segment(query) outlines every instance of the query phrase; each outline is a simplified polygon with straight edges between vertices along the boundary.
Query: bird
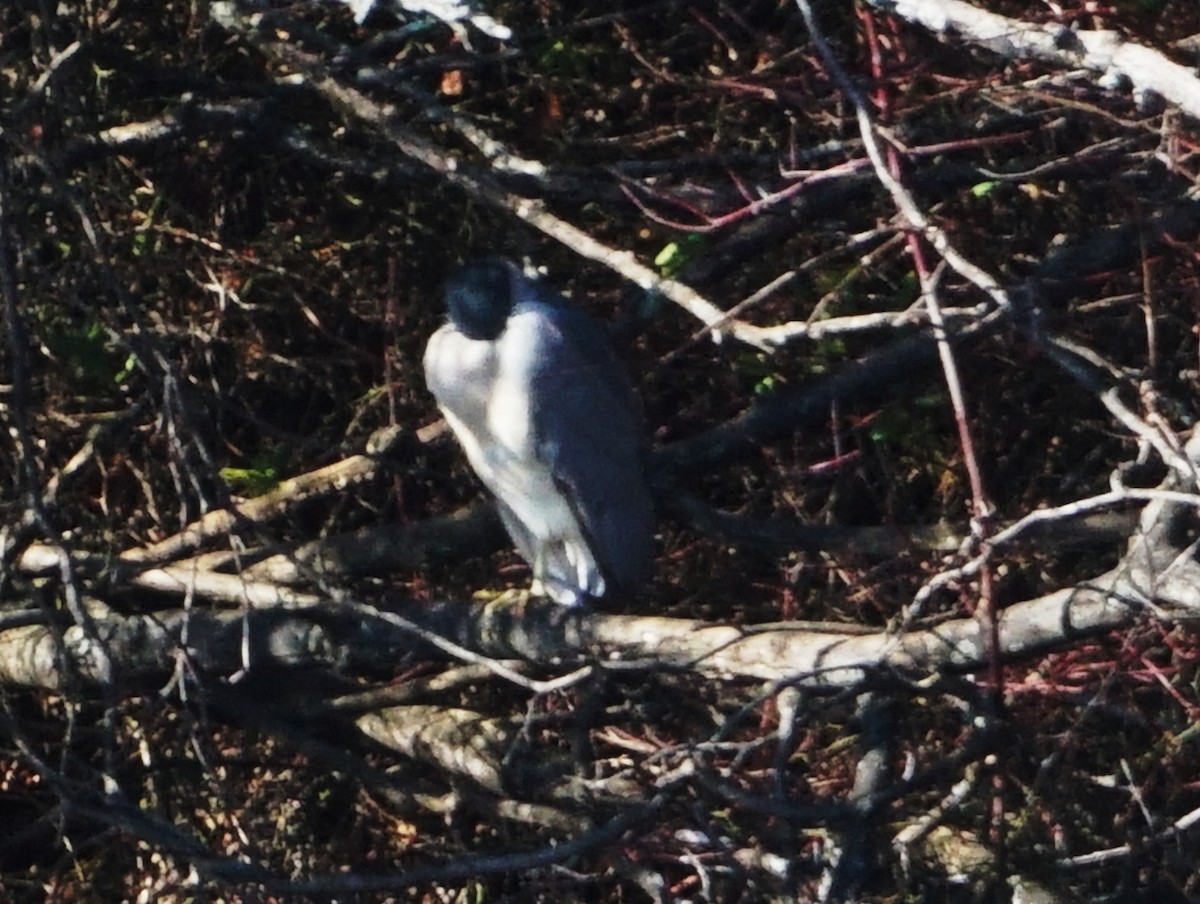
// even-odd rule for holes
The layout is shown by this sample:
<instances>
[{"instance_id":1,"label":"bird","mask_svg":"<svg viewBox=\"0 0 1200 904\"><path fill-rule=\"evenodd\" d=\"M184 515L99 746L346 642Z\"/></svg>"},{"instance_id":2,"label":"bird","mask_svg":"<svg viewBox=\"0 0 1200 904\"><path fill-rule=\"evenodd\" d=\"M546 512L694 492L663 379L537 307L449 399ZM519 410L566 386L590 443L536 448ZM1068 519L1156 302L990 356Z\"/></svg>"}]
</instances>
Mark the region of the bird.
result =
<instances>
[{"instance_id":1,"label":"bird","mask_svg":"<svg viewBox=\"0 0 1200 904\"><path fill-rule=\"evenodd\" d=\"M447 24L470 50L470 44L465 41L466 31L461 23L466 21L483 33L499 40L507 41L513 37L511 29L486 14L479 12L469 0L417 0L341 0L352 10L356 24L362 26L376 6L398 8L409 14L430 16ZM415 25L419 28L422 24L419 20ZM405 31L413 30L410 25Z\"/></svg>"},{"instance_id":2,"label":"bird","mask_svg":"<svg viewBox=\"0 0 1200 904\"><path fill-rule=\"evenodd\" d=\"M507 259L487 256L464 263L445 283L444 300L448 321L430 337L423 360L427 385L476 474L493 495L506 530L533 572L532 593L566 606L582 606L614 593L629 596L649 577L654 553L654 514L645 458L647 449L640 405L604 328L597 321Z\"/></svg>"}]
</instances>

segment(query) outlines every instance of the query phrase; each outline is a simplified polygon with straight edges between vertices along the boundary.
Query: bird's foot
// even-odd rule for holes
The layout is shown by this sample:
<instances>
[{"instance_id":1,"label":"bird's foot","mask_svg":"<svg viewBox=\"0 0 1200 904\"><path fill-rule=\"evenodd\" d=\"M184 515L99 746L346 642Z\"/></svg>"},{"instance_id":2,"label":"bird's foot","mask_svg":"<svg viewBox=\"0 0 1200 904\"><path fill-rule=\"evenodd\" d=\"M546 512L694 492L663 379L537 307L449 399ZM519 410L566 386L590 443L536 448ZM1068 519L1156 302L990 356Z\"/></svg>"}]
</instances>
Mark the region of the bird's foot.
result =
<instances>
[{"instance_id":1,"label":"bird's foot","mask_svg":"<svg viewBox=\"0 0 1200 904\"><path fill-rule=\"evenodd\" d=\"M551 601L570 608L586 605L589 600L588 595L582 591L558 582L544 582L540 579L534 579L530 592L531 596L547 599Z\"/></svg>"}]
</instances>

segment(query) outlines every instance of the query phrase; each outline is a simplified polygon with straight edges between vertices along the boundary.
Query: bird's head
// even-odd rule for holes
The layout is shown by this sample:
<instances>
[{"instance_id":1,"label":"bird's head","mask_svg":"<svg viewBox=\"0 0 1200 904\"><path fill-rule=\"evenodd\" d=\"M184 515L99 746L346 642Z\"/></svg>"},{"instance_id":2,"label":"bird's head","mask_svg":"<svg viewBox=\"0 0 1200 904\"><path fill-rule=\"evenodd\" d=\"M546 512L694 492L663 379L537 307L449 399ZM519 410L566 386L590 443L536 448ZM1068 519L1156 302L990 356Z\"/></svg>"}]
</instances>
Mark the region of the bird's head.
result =
<instances>
[{"instance_id":1,"label":"bird's head","mask_svg":"<svg viewBox=\"0 0 1200 904\"><path fill-rule=\"evenodd\" d=\"M453 273L445 284L444 298L448 315L455 328L470 339L490 341L498 338L505 328L506 322L514 307L517 286L516 282L521 276L515 265L500 257L488 257L466 263Z\"/></svg>"}]
</instances>

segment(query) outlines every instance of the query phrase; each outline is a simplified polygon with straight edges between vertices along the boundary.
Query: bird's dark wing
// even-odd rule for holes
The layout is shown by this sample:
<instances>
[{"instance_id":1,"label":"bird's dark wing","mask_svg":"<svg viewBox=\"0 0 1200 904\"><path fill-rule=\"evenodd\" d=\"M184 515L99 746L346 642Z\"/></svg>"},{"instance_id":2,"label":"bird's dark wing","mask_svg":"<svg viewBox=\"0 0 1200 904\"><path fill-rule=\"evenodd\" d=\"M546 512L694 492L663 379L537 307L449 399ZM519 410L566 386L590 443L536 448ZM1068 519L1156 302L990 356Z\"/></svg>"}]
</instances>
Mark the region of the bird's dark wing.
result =
<instances>
[{"instance_id":1,"label":"bird's dark wing","mask_svg":"<svg viewBox=\"0 0 1200 904\"><path fill-rule=\"evenodd\" d=\"M518 323L531 345L532 426L539 455L568 499L596 558L610 581L628 591L645 579L652 561L654 524L651 497L645 475L645 440L640 410L626 375L601 326L579 310L560 304L529 303L518 306L509 329Z\"/></svg>"}]
</instances>

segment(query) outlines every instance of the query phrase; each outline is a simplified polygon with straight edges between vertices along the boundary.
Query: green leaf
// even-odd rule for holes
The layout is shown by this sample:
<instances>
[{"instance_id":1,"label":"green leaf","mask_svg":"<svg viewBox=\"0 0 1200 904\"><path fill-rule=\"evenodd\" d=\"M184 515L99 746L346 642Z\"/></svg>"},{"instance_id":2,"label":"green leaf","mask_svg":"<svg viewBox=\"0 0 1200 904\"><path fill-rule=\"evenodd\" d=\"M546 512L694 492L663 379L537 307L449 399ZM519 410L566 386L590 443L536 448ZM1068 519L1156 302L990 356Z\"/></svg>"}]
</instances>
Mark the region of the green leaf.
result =
<instances>
[{"instance_id":1,"label":"green leaf","mask_svg":"<svg viewBox=\"0 0 1200 904\"><path fill-rule=\"evenodd\" d=\"M678 273L685 265L703 251L705 243L703 236L696 234L687 235L682 241L673 241L664 246L656 256L653 262L664 276L671 277Z\"/></svg>"},{"instance_id":2,"label":"green leaf","mask_svg":"<svg viewBox=\"0 0 1200 904\"><path fill-rule=\"evenodd\" d=\"M256 496L261 495L275 488L279 483L288 459L289 451L286 446L276 446L264 450L253 456L247 467L224 466L219 472L221 476L234 490L247 496Z\"/></svg>"},{"instance_id":3,"label":"green leaf","mask_svg":"<svg viewBox=\"0 0 1200 904\"><path fill-rule=\"evenodd\" d=\"M682 252L677 242L669 242L656 256L654 260L654 264L661 269L667 267L678 259Z\"/></svg>"},{"instance_id":4,"label":"green leaf","mask_svg":"<svg viewBox=\"0 0 1200 904\"><path fill-rule=\"evenodd\" d=\"M136 354L131 353L126 357L124 365L118 373L113 377L113 382L117 384L121 384L127 381L136 369L138 364L138 359Z\"/></svg>"},{"instance_id":5,"label":"green leaf","mask_svg":"<svg viewBox=\"0 0 1200 904\"><path fill-rule=\"evenodd\" d=\"M219 474L230 486L233 490L248 496L257 496L267 492L277 486L279 481L277 470L273 467L261 468L247 468L225 467L220 469Z\"/></svg>"}]
</instances>

